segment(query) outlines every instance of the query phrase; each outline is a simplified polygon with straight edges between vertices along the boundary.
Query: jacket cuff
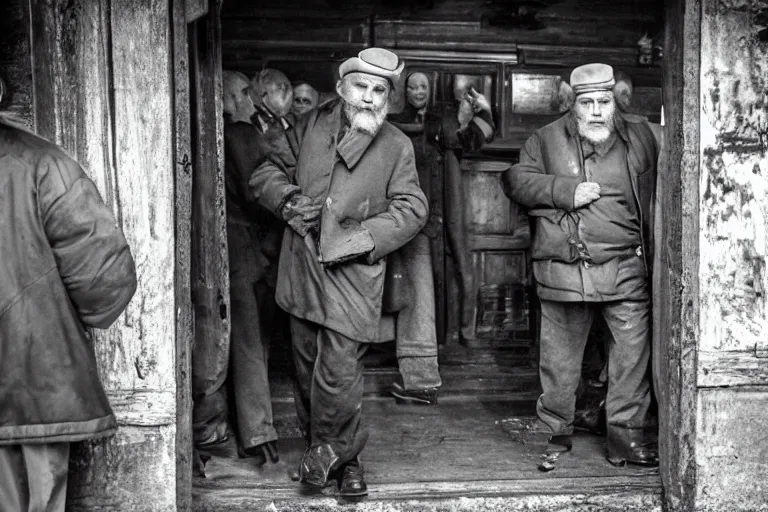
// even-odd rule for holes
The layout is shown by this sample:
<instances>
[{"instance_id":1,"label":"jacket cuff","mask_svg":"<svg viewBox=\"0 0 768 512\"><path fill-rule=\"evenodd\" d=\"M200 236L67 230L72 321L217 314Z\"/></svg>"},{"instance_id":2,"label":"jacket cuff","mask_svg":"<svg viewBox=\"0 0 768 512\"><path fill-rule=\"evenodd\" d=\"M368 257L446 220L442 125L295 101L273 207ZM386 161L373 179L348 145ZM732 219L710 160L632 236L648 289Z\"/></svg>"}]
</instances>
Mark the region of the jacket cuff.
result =
<instances>
[{"instance_id":1,"label":"jacket cuff","mask_svg":"<svg viewBox=\"0 0 768 512\"><path fill-rule=\"evenodd\" d=\"M552 199L555 207L563 210L570 211L574 209L574 196L576 188L581 182L581 178L574 178L561 176L557 176L553 181L552 188Z\"/></svg>"},{"instance_id":2,"label":"jacket cuff","mask_svg":"<svg viewBox=\"0 0 768 512\"><path fill-rule=\"evenodd\" d=\"M276 213L279 218L283 218L283 209L289 200L301 192L299 187L294 185L290 185L285 187L285 192L282 198L279 203Z\"/></svg>"}]
</instances>

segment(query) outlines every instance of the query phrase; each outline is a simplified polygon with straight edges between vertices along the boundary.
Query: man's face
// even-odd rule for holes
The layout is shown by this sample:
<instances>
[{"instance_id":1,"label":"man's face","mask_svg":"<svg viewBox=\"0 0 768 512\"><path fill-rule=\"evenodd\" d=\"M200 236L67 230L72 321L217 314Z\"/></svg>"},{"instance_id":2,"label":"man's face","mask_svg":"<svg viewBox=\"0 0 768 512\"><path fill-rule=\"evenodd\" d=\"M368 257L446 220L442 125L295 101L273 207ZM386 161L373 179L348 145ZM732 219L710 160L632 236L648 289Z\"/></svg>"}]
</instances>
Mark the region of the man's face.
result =
<instances>
[{"instance_id":1,"label":"man's face","mask_svg":"<svg viewBox=\"0 0 768 512\"><path fill-rule=\"evenodd\" d=\"M254 104L249 94L250 90L250 84L246 79L237 77L229 85L227 92L231 101L225 105L225 110L230 112L234 118L242 120L249 119L255 112Z\"/></svg>"},{"instance_id":2,"label":"man's face","mask_svg":"<svg viewBox=\"0 0 768 512\"><path fill-rule=\"evenodd\" d=\"M292 105L293 99L293 90L289 82L285 81L281 81L276 83L270 83L266 85L262 99L264 106L277 116L282 117L288 113Z\"/></svg>"},{"instance_id":3,"label":"man's face","mask_svg":"<svg viewBox=\"0 0 768 512\"><path fill-rule=\"evenodd\" d=\"M615 130L614 119L616 105L612 91L596 91L577 95L573 108L573 114L577 123L579 135L594 144L600 144L608 140Z\"/></svg>"},{"instance_id":4,"label":"man's face","mask_svg":"<svg viewBox=\"0 0 768 512\"><path fill-rule=\"evenodd\" d=\"M418 109L424 108L427 104L429 100L430 90L430 85L427 76L422 73L413 73L408 79L406 93L408 102L414 107Z\"/></svg>"},{"instance_id":5,"label":"man's face","mask_svg":"<svg viewBox=\"0 0 768 512\"><path fill-rule=\"evenodd\" d=\"M373 135L377 133L384 121L388 110L388 100L390 89L390 83L384 78L363 73L356 72L345 76L337 85L337 92L345 103L345 111L353 129Z\"/></svg>"},{"instance_id":6,"label":"man's face","mask_svg":"<svg viewBox=\"0 0 768 512\"><path fill-rule=\"evenodd\" d=\"M292 112L298 116L304 115L315 109L317 107L319 96L316 90L308 84L299 84L293 90L293 101Z\"/></svg>"}]
</instances>

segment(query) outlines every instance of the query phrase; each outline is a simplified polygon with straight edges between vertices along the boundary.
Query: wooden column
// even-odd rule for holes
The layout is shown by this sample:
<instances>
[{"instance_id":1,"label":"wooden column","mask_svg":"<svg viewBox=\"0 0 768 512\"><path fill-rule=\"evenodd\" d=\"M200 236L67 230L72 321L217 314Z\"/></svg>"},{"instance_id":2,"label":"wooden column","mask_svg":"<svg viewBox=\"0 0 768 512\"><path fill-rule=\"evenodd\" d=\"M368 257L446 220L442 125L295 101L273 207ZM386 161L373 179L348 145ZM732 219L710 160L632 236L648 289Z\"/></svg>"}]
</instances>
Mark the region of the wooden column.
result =
<instances>
[{"instance_id":1,"label":"wooden column","mask_svg":"<svg viewBox=\"0 0 768 512\"><path fill-rule=\"evenodd\" d=\"M766 102L768 51L768 1L707 0L679 1L667 6L667 40L665 59L666 150L660 179L655 302L657 387L660 391L662 468L668 510L755 510L764 505L768 487L768 454L763 427L768 421L768 304L765 293L768 288L766 225L768 213Z\"/></svg>"},{"instance_id":2,"label":"wooden column","mask_svg":"<svg viewBox=\"0 0 768 512\"><path fill-rule=\"evenodd\" d=\"M768 62L768 0L701 0L700 132L699 136L700 186L699 242L700 246L699 284L700 332L697 375L696 464L696 505L699 510L754 510L765 505L768 494L768 445L765 441L765 426L768 422L768 274L766 267L768 208Z\"/></svg>"},{"instance_id":3,"label":"wooden column","mask_svg":"<svg viewBox=\"0 0 768 512\"><path fill-rule=\"evenodd\" d=\"M174 190L176 151L186 143L175 138L172 14L168 0L31 0L36 121L38 132L62 146L85 167L122 226L136 262L139 288L123 316L108 330L95 332L95 347L100 373L121 428L112 440L76 444L71 457L69 504L70 509L142 509L151 503L153 511L176 510L177 332L188 336L188 301L175 288L177 247L175 229L185 227L183 220L176 226L176 199Z\"/></svg>"},{"instance_id":4,"label":"wooden column","mask_svg":"<svg viewBox=\"0 0 768 512\"><path fill-rule=\"evenodd\" d=\"M695 494L696 345L698 340L698 298L699 148L698 143L700 59L698 53L700 37L699 2L678 1L666 2L663 99L665 112L664 147L660 158L655 225L654 298L653 304L654 318L653 348L654 384L659 404L661 473L668 510L692 510Z\"/></svg>"}]
</instances>

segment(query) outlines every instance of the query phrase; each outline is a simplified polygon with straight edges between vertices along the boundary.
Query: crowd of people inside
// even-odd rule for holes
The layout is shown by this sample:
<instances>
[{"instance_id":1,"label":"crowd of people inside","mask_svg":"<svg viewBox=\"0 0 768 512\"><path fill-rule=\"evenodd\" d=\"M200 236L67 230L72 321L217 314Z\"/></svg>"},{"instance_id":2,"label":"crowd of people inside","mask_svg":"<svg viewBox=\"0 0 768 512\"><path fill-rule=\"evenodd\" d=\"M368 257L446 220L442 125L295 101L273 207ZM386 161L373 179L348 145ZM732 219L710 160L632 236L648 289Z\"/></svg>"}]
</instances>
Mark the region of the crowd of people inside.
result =
<instances>
[{"instance_id":1,"label":"crowd of people inside","mask_svg":"<svg viewBox=\"0 0 768 512\"><path fill-rule=\"evenodd\" d=\"M216 389L195 389L194 440L201 467L210 456L223 455L279 460L269 392L268 364L270 340L263 326L274 319L275 306L287 314L293 357L296 410L306 447L297 475L300 482L320 488L337 481L340 496L356 497L368 494L360 456L368 436L363 417L363 356L372 344L390 340L381 325L394 316L394 337L399 374L390 391L396 402L436 406L441 385L437 338L435 270L443 263L445 236L459 283L463 327L471 320L471 268L468 259L459 161L463 152L480 150L496 133L491 104L470 82L455 81L453 105L435 105L430 77L417 70L404 75L405 108L395 114L388 111L405 65L393 51L370 47L340 64L334 94L320 94L308 81L291 82L282 71L266 67L250 79L240 72L224 70L226 192L232 313L231 358L214 369L203 363L193 370L227 377L200 379L215 384ZM604 370L607 459L614 464L657 465L657 452L645 434L652 394L647 372L650 349L649 263L651 227L650 200L659 148L658 136L644 118L626 113L628 79L617 80L610 65L592 64L577 67L560 91L569 113L535 132L522 149L519 161L503 174L503 189L509 198L526 208L534 223L533 270L541 303L540 376L542 387L533 434L540 434L546 447L538 469L549 472L572 447L576 389L580 381L585 344L595 315L602 314L613 338Z\"/></svg>"}]
</instances>

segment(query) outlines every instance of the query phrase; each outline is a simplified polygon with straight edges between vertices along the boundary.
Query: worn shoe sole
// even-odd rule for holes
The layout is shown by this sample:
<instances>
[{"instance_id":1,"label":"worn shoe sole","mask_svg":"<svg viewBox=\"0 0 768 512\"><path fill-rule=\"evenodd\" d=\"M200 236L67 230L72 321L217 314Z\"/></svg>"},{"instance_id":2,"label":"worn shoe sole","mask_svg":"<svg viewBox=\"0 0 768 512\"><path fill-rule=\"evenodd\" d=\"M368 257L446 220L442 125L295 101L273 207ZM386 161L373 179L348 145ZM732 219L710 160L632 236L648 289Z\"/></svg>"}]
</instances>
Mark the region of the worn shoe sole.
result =
<instances>
[{"instance_id":1,"label":"worn shoe sole","mask_svg":"<svg viewBox=\"0 0 768 512\"><path fill-rule=\"evenodd\" d=\"M393 389L389 392L395 399L396 403L401 404L421 405L426 406L432 406L437 405L437 397L433 401L426 399L412 396L402 392L397 389Z\"/></svg>"},{"instance_id":2,"label":"worn shoe sole","mask_svg":"<svg viewBox=\"0 0 768 512\"><path fill-rule=\"evenodd\" d=\"M642 467L658 467L659 465L658 460L652 461L635 461L627 459L619 458L613 458L606 456L606 460L612 465L616 467L624 467L629 464Z\"/></svg>"}]
</instances>

